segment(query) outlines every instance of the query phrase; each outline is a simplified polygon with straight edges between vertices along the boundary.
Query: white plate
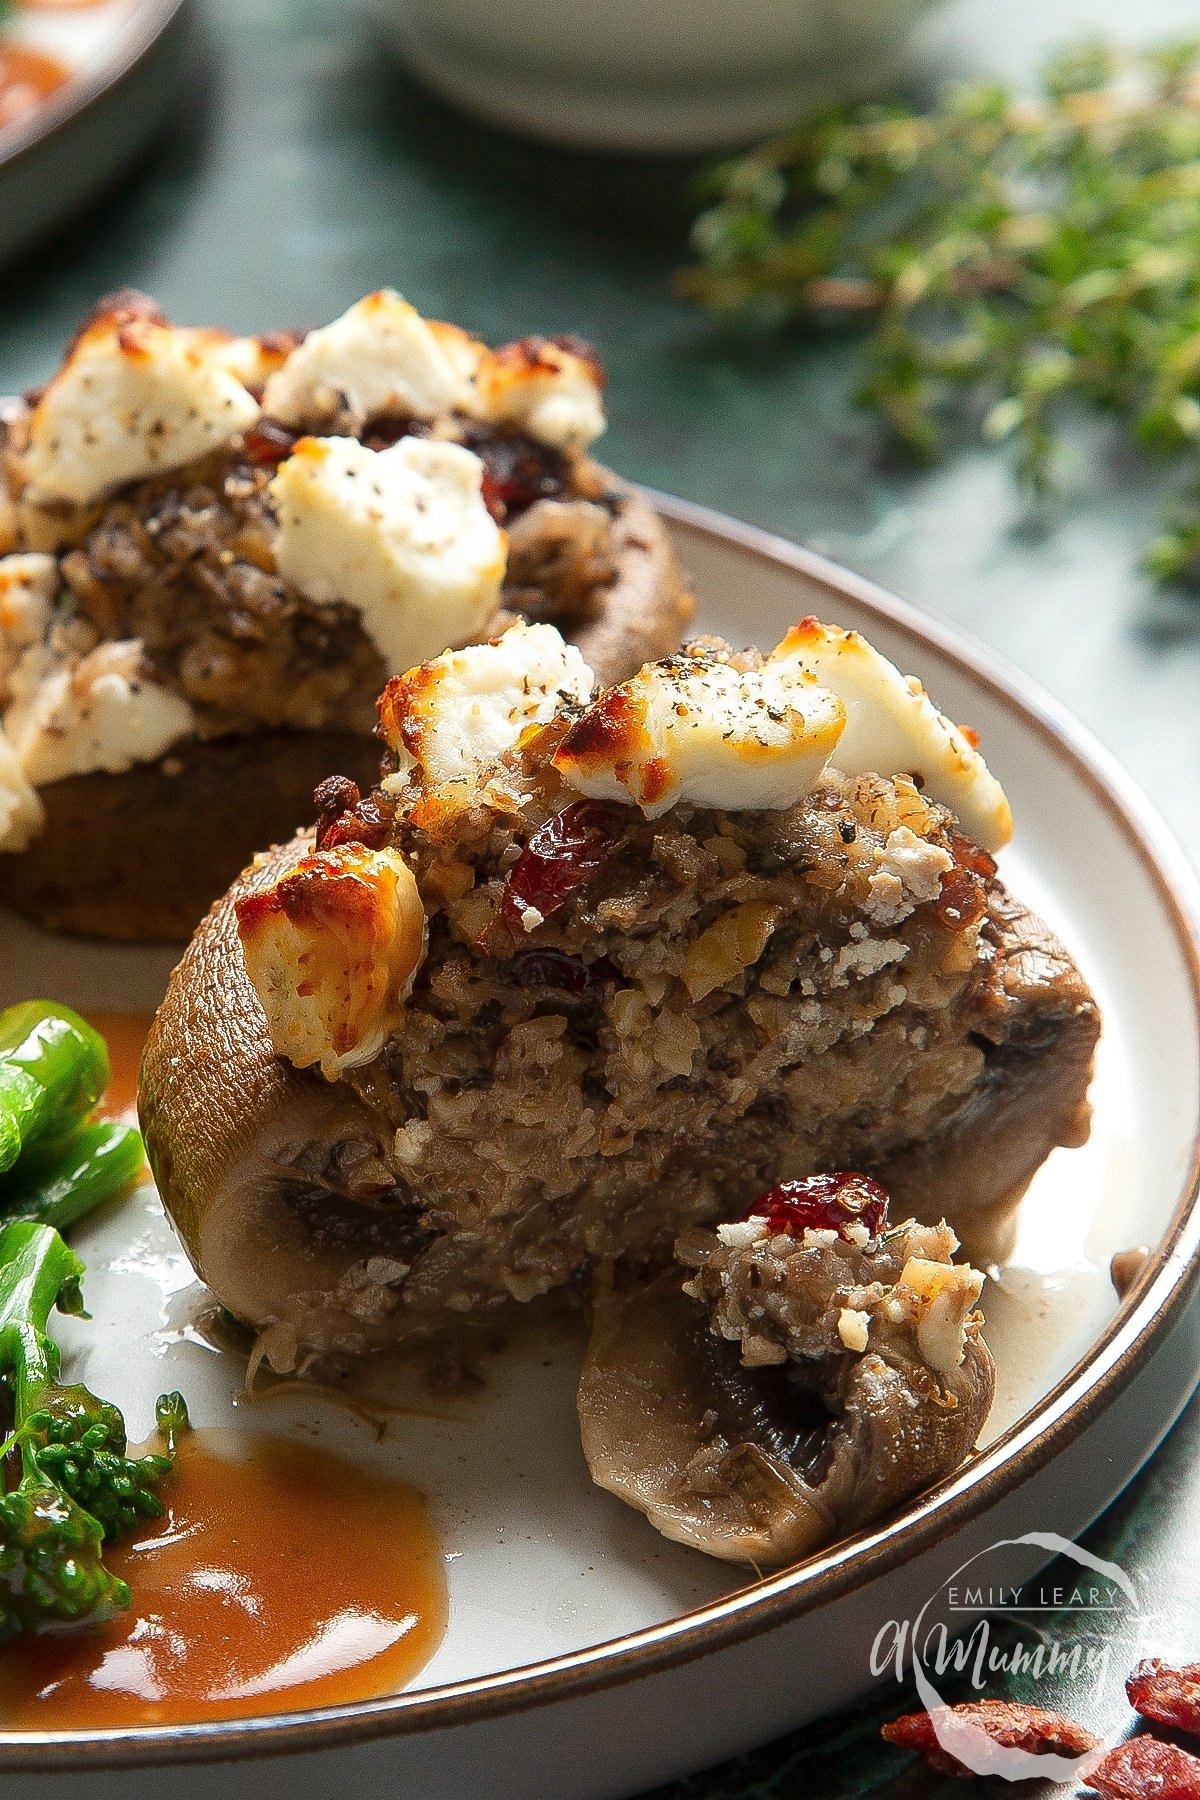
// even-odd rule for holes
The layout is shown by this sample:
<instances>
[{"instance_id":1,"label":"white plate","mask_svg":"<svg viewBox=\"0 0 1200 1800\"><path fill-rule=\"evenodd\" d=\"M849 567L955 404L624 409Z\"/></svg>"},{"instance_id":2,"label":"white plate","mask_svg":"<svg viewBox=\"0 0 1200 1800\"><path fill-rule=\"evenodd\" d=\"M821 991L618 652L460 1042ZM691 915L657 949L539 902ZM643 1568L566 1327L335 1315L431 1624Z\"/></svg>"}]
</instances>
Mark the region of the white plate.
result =
<instances>
[{"instance_id":1,"label":"white plate","mask_svg":"<svg viewBox=\"0 0 1200 1800\"><path fill-rule=\"evenodd\" d=\"M0 35L54 57L69 70L69 78L40 105L0 131L0 258L6 258L45 235L109 184L163 125L180 92L180 74L192 37L190 0L91 0L91 4L58 8L19 6L0 24Z\"/></svg>"},{"instance_id":2,"label":"white plate","mask_svg":"<svg viewBox=\"0 0 1200 1800\"><path fill-rule=\"evenodd\" d=\"M1026 1198L1017 1253L987 1308L1001 1382L982 1457L898 1519L787 1573L747 1586L736 1571L664 1542L637 1516L590 1486L579 1450L572 1398L581 1345L568 1330L547 1345L519 1342L498 1363L483 1397L392 1425L385 1443L336 1405L284 1397L247 1405L238 1361L204 1347L188 1325L199 1294L151 1190L79 1236L94 1324L68 1328L75 1369L125 1406L135 1432L149 1427L154 1394L181 1387L198 1422L307 1435L401 1475L428 1493L447 1553L452 1615L445 1641L410 1691L396 1698L291 1718L71 1738L0 1736L0 1793L8 1800L75 1793L66 1769L91 1762L109 1773L88 1776L90 1797L143 1792L128 1763L276 1753L252 1778L256 1796L326 1794L345 1783L454 1800L483 1782L491 1800L607 1800L714 1761L828 1710L867 1685L867 1649L880 1623L920 1603L970 1550L1031 1528L1073 1537L1116 1493L1170 1426L1196 1376L1200 1314L1195 1304L1200 1023L1196 895L1182 859L1128 782L1054 705L945 628L816 557L678 502L663 502L704 602L702 626L768 645L806 611L862 629L956 716L975 725L1015 807L1018 837L1001 861L1004 877L1064 935L1105 1010L1092 1139L1084 1149L1053 1154ZM43 990L81 1006L137 1009L154 1003L171 956L51 940L5 916L0 923L0 1001ZM249 1772L233 1763L171 1775L173 1797L245 1793ZM1137 1242L1157 1250L1121 1308L1107 1276L1110 1255ZM1003 1567L1008 1580L1030 1572L1045 1553L1016 1548Z\"/></svg>"}]
</instances>

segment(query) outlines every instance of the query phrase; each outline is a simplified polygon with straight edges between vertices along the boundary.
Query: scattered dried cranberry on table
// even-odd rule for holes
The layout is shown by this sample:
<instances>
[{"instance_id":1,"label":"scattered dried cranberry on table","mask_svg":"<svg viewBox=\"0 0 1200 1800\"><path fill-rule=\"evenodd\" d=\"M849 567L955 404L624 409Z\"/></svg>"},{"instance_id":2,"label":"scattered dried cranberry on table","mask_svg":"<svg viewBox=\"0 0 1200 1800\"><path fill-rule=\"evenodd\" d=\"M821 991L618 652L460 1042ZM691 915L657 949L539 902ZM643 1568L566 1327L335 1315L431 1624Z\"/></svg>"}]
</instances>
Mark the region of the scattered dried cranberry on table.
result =
<instances>
[{"instance_id":1,"label":"scattered dried cranberry on table","mask_svg":"<svg viewBox=\"0 0 1200 1800\"><path fill-rule=\"evenodd\" d=\"M997 1744L1033 1754L1054 1753L1076 1757L1099 1748L1099 1742L1089 1731L1054 1711L999 1699L960 1703L943 1711L976 1726ZM922 1753L930 1766L950 1775L969 1778L975 1773L942 1748L937 1738L933 1716L927 1710L903 1716L880 1727L885 1741Z\"/></svg>"},{"instance_id":2,"label":"scattered dried cranberry on table","mask_svg":"<svg viewBox=\"0 0 1200 1800\"><path fill-rule=\"evenodd\" d=\"M1145 1718L1187 1733L1200 1734L1200 1664L1173 1667L1158 1659L1148 1659L1138 1664L1126 1680L1126 1690L1131 1706Z\"/></svg>"},{"instance_id":3,"label":"scattered dried cranberry on table","mask_svg":"<svg viewBox=\"0 0 1200 1800\"><path fill-rule=\"evenodd\" d=\"M1104 1796L1104 1800L1200 1800L1200 1760L1177 1746L1143 1734L1119 1745L1083 1776L1086 1787Z\"/></svg>"}]
</instances>

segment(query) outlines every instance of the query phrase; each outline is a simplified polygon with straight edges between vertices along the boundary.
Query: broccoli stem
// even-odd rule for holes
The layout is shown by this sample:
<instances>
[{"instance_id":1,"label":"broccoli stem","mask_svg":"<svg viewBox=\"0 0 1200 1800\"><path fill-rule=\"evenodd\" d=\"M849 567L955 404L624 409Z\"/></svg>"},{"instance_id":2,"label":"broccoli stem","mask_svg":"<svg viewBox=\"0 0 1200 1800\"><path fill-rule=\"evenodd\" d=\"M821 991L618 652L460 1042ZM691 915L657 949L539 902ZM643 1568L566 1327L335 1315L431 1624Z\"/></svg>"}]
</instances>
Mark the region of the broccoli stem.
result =
<instances>
[{"instance_id":1,"label":"broccoli stem","mask_svg":"<svg viewBox=\"0 0 1200 1800\"><path fill-rule=\"evenodd\" d=\"M53 1309L82 1314L80 1283L84 1265L51 1226L22 1220L0 1228L0 1378L12 1402L13 1429L0 1454L19 1451L22 1475L17 1487L0 1492L0 1641L16 1632L89 1625L105 1620L130 1604L130 1588L103 1565L103 1546L136 1529L165 1510L157 1489L173 1465L175 1433L186 1424L186 1410L179 1395L161 1399L157 1413L168 1425L168 1455L126 1456L126 1430L120 1410L79 1386L59 1383L60 1352L48 1329Z\"/></svg>"},{"instance_id":2,"label":"broccoli stem","mask_svg":"<svg viewBox=\"0 0 1200 1800\"><path fill-rule=\"evenodd\" d=\"M141 1137L134 1127L115 1121L101 1121L84 1126L49 1165L39 1154L21 1162L9 1178L0 1177L0 1220L36 1221L63 1231L136 1179L145 1157Z\"/></svg>"},{"instance_id":3,"label":"broccoli stem","mask_svg":"<svg viewBox=\"0 0 1200 1800\"><path fill-rule=\"evenodd\" d=\"M32 1145L66 1133L82 1122L103 1094L109 1080L109 1058L103 1038L77 1014L67 1008L47 1002L29 1001L0 1012L0 1175L12 1168L20 1155Z\"/></svg>"},{"instance_id":4,"label":"broccoli stem","mask_svg":"<svg viewBox=\"0 0 1200 1800\"><path fill-rule=\"evenodd\" d=\"M21 1447L23 1475L36 1474L36 1461L28 1438L22 1434L32 1408L31 1400L57 1381L60 1351L48 1332L50 1313L62 1302L64 1311L82 1311L79 1285L85 1266L56 1232L44 1227L30 1230L15 1224L0 1231L0 1368L6 1370L13 1401L14 1427L10 1443Z\"/></svg>"}]
</instances>

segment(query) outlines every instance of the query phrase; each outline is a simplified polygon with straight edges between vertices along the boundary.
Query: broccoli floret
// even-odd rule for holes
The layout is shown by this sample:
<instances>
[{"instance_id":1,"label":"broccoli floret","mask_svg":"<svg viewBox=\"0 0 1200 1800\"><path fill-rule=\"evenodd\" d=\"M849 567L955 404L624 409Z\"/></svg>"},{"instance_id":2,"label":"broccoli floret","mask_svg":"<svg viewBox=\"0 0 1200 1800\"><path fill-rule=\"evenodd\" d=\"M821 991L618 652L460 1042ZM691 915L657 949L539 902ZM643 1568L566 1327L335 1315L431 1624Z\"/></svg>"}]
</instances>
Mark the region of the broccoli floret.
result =
<instances>
[{"instance_id":1,"label":"broccoli floret","mask_svg":"<svg viewBox=\"0 0 1200 1800\"><path fill-rule=\"evenodd\" d=\"M0 1638L47 1626L84 1626L105 1620L130 1604L129 1586L104 1567L102 1549L164 1511L157 1489L174 1464L174 1433L186 1420L186 1410L177 1394L160 1400L157 1416L168 1428L168 1454L132 1459L126 1455L126 1430L121 1412L83 1387L59 1383L59 1349L47 1331L52 1310L82 1313L80 1286L84 1266L52 1227L17 1222L0 1230L0 1376L12 1404L13 1428L0 1453L20 1457L20 1483L0 1497Z\"/></svg>"}]
</instances>

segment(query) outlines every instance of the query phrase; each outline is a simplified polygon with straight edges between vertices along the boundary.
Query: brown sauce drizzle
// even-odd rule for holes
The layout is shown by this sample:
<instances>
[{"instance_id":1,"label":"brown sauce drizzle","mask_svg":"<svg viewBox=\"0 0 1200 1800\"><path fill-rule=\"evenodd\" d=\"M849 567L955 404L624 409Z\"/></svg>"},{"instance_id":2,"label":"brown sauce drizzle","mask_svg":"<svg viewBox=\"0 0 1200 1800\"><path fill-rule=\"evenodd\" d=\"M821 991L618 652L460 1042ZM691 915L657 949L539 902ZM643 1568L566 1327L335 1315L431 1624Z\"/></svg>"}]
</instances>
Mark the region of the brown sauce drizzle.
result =
<instances>
[{"instance_id":1,"label":"brown sauce drizzle","mask_svg":"<svg viewBox=\"0 0 1200 1800\"><path fill-rule=\"evenodd\" d=\"M419 1494L395 1481L371 1475L315 1447L228 1430L200 1429L182 1439L177 1473L164 1493L168 1513L139 1537L106 1552L106 1564L131 1585L131 1609L93 1632L22 1637L0 1648L0 1729L35 1730L150 1725L242 1717L374 1698L403 1689L429 1659L445 1631L447 1602L442 1552ZM101 1110L109 1116L136 1119L137 1073L151 1017L136 1013L92 1012L87 1016L108 1042L113 1076Z\"/></svg>"},{"instance_id":2,"label":"brown sauce drizzle","mask_svg":"<svg viewBox=\"0 0 1200 1800\"><path fill-rule=\"evenodd\" d=\"M359 1701L398 1691L410 1682L436 1649L445 1628L447 1605L443 1558L420 1496L401 1484L366 1473L316 1448L220 1430L199 1430L184 1438L165 1517L133 1542L113 1548L105 1559L133 1588L130 1611L90 1634L23 1637L0 1650L0 1727L21 1730L121 1727L224 1719Z\"/></svg>"},{"instance_id":3,"label":"brown sauce drizzle","mask_svg":"<svg viewBox=\"0 0 1200 1800\"><path fill-rule=\"evenodd\" d=\"M111 1069L109 1086L99 1109L105 1117L137 1122L137 1087L140 1062L153 1015L118 1011L88 1011L88 1022L105 1038L108 1047Z\"/></svg>"}]
</instances>

